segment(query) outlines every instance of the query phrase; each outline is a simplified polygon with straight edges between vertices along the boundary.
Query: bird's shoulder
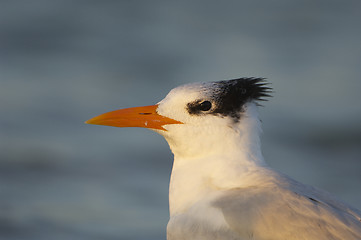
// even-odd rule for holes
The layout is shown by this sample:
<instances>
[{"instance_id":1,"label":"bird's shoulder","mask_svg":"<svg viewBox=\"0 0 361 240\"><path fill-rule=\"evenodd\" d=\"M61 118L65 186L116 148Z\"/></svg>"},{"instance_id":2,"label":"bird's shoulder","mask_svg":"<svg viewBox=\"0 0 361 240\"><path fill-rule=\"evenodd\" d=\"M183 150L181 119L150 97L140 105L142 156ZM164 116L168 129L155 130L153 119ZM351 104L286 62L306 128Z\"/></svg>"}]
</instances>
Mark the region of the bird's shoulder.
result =
<instances>
[{"instance_id":1,"label":"bird's shoulder","mask_svg":"<svg viewBox=\"0 0 361 240\"><path fill-rule=\"evenodd\" d=\"M361 216L360 212L339 201L326 192L317 189L300 183L282 175L276 175L272 181L266 184L224 190L213 202L213 206L222 212L225 220L231 229L236 232L244 239L316 239L320 240L327 239L361 239Z\"/></svg>"}]
</instances>

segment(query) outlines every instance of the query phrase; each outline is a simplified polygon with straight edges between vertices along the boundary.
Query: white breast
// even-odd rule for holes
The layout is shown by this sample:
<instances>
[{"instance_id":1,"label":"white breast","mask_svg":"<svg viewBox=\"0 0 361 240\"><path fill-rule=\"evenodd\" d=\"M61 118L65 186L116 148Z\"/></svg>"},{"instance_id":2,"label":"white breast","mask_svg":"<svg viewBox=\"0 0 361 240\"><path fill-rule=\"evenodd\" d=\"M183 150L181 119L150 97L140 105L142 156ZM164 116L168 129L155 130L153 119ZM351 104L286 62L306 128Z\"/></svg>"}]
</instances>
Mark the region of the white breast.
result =
<instances>
[{"instance_id":1,"label":"white breast","mask_svg":"<svg viewBox=\"0 0 361 240\"><path fill-rule=\"evenodd\" d=\"M223 239L232 240L236 240L240 239L239 236L229 229L228 225L225 220L223 214L221 210L212 206L214 201L219 197L219 193L210 193L201 200L195 204L185 212L174 215L172 215L168 223L167 230L167 240L189 240L193 239L198 240L225 240Z\"/></svg>"}]
</instances>

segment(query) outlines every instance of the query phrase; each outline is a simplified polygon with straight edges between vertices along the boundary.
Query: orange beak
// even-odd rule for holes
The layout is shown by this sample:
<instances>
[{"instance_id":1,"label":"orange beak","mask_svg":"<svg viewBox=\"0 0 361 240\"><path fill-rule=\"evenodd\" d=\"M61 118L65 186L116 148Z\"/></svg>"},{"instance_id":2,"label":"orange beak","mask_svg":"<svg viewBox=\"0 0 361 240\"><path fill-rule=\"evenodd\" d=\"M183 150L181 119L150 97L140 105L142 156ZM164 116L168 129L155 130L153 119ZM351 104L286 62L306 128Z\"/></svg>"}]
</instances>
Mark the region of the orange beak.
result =
<instances>
[{"instance_id":1,"label":"orange beak","mask_svg":"<svg viewBox=\"0 0 361 240\"><path fill-rule=\"evenodd\" d=\"M163 125L172 124L181 124L183 123L160 115L156 111L158 105L152 105L150 106L138 107L122 109L109 112L102 114L91 119L84 123L91 124L102 125L118 127L139 127L155 129L164 130Z\"/></svg>"}]
</instances>

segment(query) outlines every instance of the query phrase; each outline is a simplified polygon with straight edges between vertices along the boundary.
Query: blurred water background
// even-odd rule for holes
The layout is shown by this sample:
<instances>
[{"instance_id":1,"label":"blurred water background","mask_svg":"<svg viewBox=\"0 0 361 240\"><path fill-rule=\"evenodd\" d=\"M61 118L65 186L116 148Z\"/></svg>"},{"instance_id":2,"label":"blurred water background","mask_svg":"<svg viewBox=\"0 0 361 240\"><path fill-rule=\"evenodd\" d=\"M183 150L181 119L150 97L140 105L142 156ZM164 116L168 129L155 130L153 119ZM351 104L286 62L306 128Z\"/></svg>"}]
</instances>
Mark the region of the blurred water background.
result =
<instances>
[{"instance_id":1,"label":"blurred water background","mask_svg":"<svg viewBox=\"0 0 361 240\"><path fill-rule=\"evenodd\" d=\"M301 181L327 190L353 206L361 209L361 106L360 101L361 79L361 2L356 0L286 1L213 1L120 1L20 0L16 1L2 0L0 7L0 239L14 240L93 239L145 239L149 240L164 239L168 215L168 184L172 163L172 155L165 141L155 133L144 129L125 129L87 125L83 121L101 113L125 107L149 105L160 101L170 89L181 84L199 81L210 81L252 76L268 78L275 90L274 97L260 109L264 129L263 140L263 154L271 166Z\"/></svg>"}]
</instances>

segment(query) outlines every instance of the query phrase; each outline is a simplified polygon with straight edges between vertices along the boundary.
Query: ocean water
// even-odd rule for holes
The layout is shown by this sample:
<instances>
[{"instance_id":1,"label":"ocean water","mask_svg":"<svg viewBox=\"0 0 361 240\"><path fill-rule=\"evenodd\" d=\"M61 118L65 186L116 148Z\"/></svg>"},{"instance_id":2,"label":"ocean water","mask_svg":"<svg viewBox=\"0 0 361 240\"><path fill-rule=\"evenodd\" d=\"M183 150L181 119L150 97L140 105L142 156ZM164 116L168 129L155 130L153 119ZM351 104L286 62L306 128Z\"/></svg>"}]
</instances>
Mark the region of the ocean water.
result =
<instances>
[{"instance_id":1,"label":"ocean water","mask_svg":"<svg viewBox=\"0 0 361 240\"><path fill-rule=\"evenodd\" d=\"M12 240L73 239L164 239L168 217L168 184L172 163L172 155L164 139L151 131L143 129L121 129L83 124L85 120L104 112L125 107L148 105L158 102L174 87L191 82L220 80L241 77L266 77L274 89L274 97L260 109L264 132L262 138L264 157L270 165L300 181L324 189L357 208L361 209L361 106L360 101L361 79L361 30L359 26L361 5L360 1L305 1L299 2L281 1L177 1L116 1L23 0L1 2L0 19L0 239Z\"/></svg>"}]
</instances>

